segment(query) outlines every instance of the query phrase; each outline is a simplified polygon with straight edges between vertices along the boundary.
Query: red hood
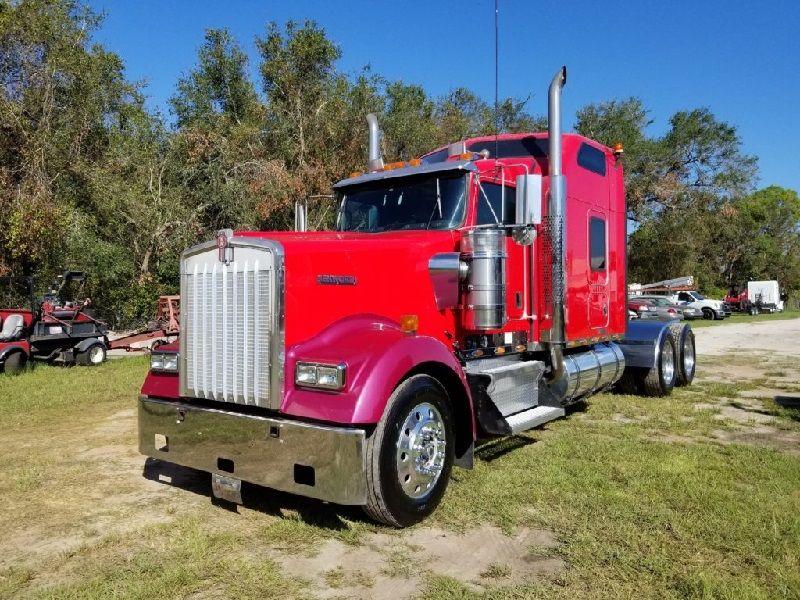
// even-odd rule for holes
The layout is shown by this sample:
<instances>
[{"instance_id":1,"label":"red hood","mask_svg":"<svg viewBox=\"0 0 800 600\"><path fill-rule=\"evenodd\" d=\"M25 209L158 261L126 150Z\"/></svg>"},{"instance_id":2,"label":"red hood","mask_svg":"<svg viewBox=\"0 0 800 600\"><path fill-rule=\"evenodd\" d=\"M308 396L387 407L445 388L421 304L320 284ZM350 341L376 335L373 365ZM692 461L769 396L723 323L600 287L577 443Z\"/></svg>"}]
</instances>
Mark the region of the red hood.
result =
<instances>
[{"instance_id":1,"label":"red hood","mask_svg":"<svg viewBox=\"0 0 800 600\"><path fill-rule=\"evenodd\" d=\"M397 321L405 314L416 314L419 318L419 333L443 339L445 331L453 332L452 318L437 310L428 270L429 258L437 253L457 251L458 233L451 231L400 231L376 233L334 232L243 232L235 232L236 237L255 237L271 239L282 243L285 255L285 337L287 350L294 344L308 340L336 321L354 314L375 314Z\"/></svg>"}]
</instances>

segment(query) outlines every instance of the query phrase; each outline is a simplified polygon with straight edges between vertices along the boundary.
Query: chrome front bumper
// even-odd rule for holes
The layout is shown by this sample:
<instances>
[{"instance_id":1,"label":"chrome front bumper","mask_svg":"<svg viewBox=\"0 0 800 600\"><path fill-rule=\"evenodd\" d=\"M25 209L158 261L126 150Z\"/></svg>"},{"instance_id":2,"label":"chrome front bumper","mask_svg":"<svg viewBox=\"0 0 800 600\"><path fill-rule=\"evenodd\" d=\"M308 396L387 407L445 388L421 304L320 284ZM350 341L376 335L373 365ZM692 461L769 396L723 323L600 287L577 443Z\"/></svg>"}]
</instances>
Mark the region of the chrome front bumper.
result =
<instances>
[{"instance_id":1,"label":"chrome front bumper","mask_svg":"<svg viewBox=\"0 0 800 600\"><path fill-rule=\"evenodd\" d=\"M234 478L279 490L346 505L366 504L365 460L364 456L365 434L363 430L312 424L282 419L250 415L140 396L138 413L139 431L139 450L144 455L218 475Z\"/></svg>"}]
</instances>

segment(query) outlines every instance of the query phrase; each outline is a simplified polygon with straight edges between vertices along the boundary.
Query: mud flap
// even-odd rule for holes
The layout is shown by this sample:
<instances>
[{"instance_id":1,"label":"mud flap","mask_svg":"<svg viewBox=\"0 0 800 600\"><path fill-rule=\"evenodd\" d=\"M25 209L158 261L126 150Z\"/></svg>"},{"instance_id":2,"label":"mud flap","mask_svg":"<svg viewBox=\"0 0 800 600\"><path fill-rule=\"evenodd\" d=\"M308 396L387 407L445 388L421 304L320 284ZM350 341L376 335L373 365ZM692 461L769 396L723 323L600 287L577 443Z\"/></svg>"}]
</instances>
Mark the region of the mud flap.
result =
<instances>
[{"instance_id":1,"label":"mud flap","mask_svg":"<svg viewBox=\"0 0 800 600\"><path fill-rule=\"evenodd\" d=\"M239 479L214 473L212 473L212 492L215 498L238 504L243 504L241 490L243 482Z\"/></svg>"}]
</instances>

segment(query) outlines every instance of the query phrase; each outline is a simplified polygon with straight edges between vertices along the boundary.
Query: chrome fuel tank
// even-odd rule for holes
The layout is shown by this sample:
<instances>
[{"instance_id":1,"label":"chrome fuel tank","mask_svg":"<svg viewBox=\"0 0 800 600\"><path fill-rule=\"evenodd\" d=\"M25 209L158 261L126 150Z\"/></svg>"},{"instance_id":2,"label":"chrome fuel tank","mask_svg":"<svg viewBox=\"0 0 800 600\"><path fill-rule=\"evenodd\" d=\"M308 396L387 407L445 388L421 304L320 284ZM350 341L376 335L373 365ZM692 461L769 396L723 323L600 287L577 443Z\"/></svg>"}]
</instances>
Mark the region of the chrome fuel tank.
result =
<instances>
[{"instance_id":1,"label":"chrome fuel tank","mask_svg":"<svg viewBox=\"0 0 800 600\"><path fill-rule=\"evenodd\" d=\"M564 401L569 402L613 385L622 375L625 368L625 359L619 346L612 342L595 345L590 350L566 356L564 358L568 384Z\"/></svg>"}]
</instances>

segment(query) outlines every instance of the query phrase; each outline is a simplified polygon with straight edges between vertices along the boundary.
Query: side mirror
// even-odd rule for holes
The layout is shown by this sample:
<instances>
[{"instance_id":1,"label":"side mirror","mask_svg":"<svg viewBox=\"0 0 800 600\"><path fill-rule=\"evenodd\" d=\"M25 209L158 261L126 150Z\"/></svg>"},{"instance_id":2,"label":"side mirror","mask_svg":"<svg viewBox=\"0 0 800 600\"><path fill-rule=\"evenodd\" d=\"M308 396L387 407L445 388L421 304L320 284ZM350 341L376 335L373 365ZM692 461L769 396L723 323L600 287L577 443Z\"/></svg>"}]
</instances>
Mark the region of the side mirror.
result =
<instances>
[{"instance_id":1,"label":"side mirror","mask_svg":"<svg viewBox=\"0 0 800 600\"><path fill-rule=\"evenodd\" d=\"M524 226L537 225L541 223L542 219L542 175L521 175L516 177L516 225Z\"/></svg>"}]
</instances>

